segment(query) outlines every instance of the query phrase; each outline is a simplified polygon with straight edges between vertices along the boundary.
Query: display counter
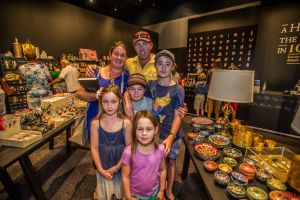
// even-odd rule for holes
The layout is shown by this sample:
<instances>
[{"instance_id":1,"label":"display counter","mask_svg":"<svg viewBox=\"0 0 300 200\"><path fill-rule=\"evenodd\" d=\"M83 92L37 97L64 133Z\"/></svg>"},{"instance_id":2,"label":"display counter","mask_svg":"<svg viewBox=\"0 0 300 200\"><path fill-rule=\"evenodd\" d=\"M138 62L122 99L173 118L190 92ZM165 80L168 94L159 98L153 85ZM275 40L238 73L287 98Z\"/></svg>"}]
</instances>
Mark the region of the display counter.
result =
<instances>
[{"instance_id":1,"label":"display counter","mask_svg":"<svg viewBox=\"0 0 300 200\"><path fill-rule=\"evenodd\" d=\"M191 160L195 167L202 183L203 187L207 193L209 199L218 200L223 200L232 199L228 193L225 186L219 186L214 180L214 173L207 172L204 168L202 160L195 155L194 150L192 143L187 136L187 132L192 130L191 123L192 116L186 116L183 120L182 127L183 125L184 134L183 141L186 147L185 152L182 171L182 178L184 181L187 177L190 160ZM283 135L273 132L262 131L258 131L265 136L271 139L278 141L278 146L283 146L288 148L298 154L300 153L300 148L298 147L300 140L300 136L289 136ZM263 189L268 193L271 191L266 185L265 183L259 182L254 178L247 184L251 186L256 186ZM224 156L222 152L219 158L214 162L218 163L218 164L222 162ZM288 191L296 192L292 188L288 187ZM241 162L242 158L238 160L238 166Z\"/></svg>"},{"instance_id":2,"label":"display counter","mask_svg":"<svg viewBox=\"0 0 300 200\"><path fill-rule=\"evenodd\" d=\"M254 93L253 99L253 103L245 104L238 104L237 119L242 120L245 124L266 129L287 133L290 133L290 125L292 121L297 109L300 104L300 96L290 95L284 95L283 92L274 91L267 91L256 93ZM195 95L193 87L185 87L185 102L187 105L189 113L195 114L195 111L193 107Z\"/></svg>"}]
</instances>

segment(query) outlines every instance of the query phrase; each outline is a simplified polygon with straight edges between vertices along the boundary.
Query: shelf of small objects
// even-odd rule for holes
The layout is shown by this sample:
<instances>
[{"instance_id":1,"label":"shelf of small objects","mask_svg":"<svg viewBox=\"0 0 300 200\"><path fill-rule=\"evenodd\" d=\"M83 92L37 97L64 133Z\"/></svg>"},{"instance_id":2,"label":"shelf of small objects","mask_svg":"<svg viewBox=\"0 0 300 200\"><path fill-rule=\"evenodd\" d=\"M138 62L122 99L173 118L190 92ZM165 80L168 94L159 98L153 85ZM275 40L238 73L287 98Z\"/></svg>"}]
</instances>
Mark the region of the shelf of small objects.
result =
<instances>
[{"instance_id":1,"label":"shelf of small objects","mask_svg":"<svg viewBox=\"0 0 300 200\"><path fill-rule=\"evenodd\" d=\"M192 127L193 131L188 132L187 136L192 142L197 157L204 161L203 166L208 173L214 173L214 179L218 186L227 186L226 188L231 197L238 199L248 197L249 199L260 200L269 199L274 200L287 199L300 200L300 196L294 193L286 192L287 187L285 183L281 181L259 165L257 165L258 160L252 155L245 156L240 165L237 168L237 161L243 157L242 152L238 149L231 146L230 136L228 138L228 130L224 131L220 123L214 123L211 119L203 117L196 117L192 119ZM248 182L255 178L260 182L266 184L271 191L268 195L263 189L252 185L248 187ZM219 165L216 161L222 152L225 156Z\"/></svg>"}]
</instances>

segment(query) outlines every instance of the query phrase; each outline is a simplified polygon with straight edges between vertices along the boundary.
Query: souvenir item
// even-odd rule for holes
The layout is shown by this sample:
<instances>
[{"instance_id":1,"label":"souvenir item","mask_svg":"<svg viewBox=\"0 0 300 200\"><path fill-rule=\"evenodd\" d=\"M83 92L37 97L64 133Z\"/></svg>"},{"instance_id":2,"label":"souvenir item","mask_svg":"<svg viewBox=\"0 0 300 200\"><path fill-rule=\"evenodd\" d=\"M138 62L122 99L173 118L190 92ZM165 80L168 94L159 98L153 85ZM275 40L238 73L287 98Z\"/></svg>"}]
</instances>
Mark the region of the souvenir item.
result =
<instances>
[{"instance_id":1,"label":"souvenir item","mask_svg":"<svg viewBox=\"0 0 300 200\"><path fill-rule=\"evenodd\" d=\"M266 192L260 188L256 187L248 187L247 190L247 197L251 200L267 200L268 196Z\"/></svg>"},{"instance_id":2,"label":"souvenir item","mask_svg":"<svg viewBox=\"0 0 300 200\"><path fill-rule=\"evenodd\" d=\"M202 134L206 136L210 135L208 134L210 133L206 130L200 130L200 134Z\"/></svg>"},{"instance_id":3,"label":"souvenir item","mask_svg":"<svg viewBox=\"0 0 300 200\"><path fill-rule=\"evenodd\" d=\"M208 143L201 142L194 145L195 154L199 157L204 160L214 160L218 158L220 154L218 149L214 146Z\"/></svg>"},{"instance_id":4,"label":"souvenir item","mask_svg":"<svg viewBox=\"0 0 300 200\"><path fill-rule=\"evenodd\" d=\"M192 125L194 133L198 133L200 130L202 126L202 125L198 123L193 123Z\"/></svg>"},{"instance_id":5,"label":"souvenir item","mask_svg":"<svg viewBox=\"0 0 300 200\"><path fill-rule=\"evenodd\" d=\"M192 142L193 144L194 145L200 142L203 142L204 138L205 140L205 135L200 133L198 135L197 133Z\"/></svg>"},{"instance_id":6,"label":"souvenir item","mask_svg":"<svg viewBox=\"0 0 300 200\"><path fill-rule=\"evenodd\" d=\"M16 58L20 58L23 57L22 50L22 45L19 43L17 38L16 37L13 44L12 42L12 45L13 53Z\"/></svg>"},{"instance_id":7,"label":"souvenir item","mask_svg":"<svg viewBox=\"0 0 300 200\"><path fill-rule=\"evenodd\" d=\"M192 132L188 132L187 135L187 137L191 140L193 140L195 138L196 134Z\"/></svg>"},{"instance_id":8,"label":"souvenir item","mask_svg":"<svg viewBox=\"0 0 300 200\"><path fill-rule=\"evenodd\" d=\"M223 127L222 126L221 124L217 123L214 124L215 128L216 132L217 132L221 131Z\"/></svg>"},{"instance_id":9,"label":"souvenir item","mask_svg":"<svg viewBox=\"0 0 300 200\"><path fill-rule=\"evenodd\" d=\"M271 178L271 174L268 172L262 169L257 169L256 172L256 178L261 181L264 182L268 181L266 180L270 178Z\"/></svg>"},{"instance_id":10,"label":"souvenir item","mask_svg":"<svg viewBox=\"0 0 300 200\"><path fill-rule=\"evenodd\" d=\"M220 171L216 171L214 174L214 179L218 184L223 185L227 185L230 181L230 177L224 172Z\"/></svg>"},{"instance_id":11,"label":"souvenir item","mask_svg":"<svg viewBox=\"0 0 300 200\"><path fill-rule=\"evenodd\" d=\"M203 166L204 164L204 168L208 171L212 172L216 170L218 166L217 163L216 163L213 161L206 160L208 161L204 161Z\"/></svg>"},{"instance_id":12,"label":"souvenir item","mask_svg":"<svg viewBox=\"0 0 300 200\"><path fill-rule=\"evenodd\" d=\"M216 134L217 135L212 135L208 137L208 141L212 144L218 147L219 148L223 148L229 145L230 144L230 140L226 137L225 136Z\"/></svg>"},{"instance_id":13,"label":"souvenir item","mask_svg":"<svg viewBox=\"0 0 300 200\"><path fill-rule=\"evenodd\" d=\"M218 169L219 167L219 170L228 174L232 172L232 167L231 167L227 164L219 164Z\"/></svg>"},{"instance_id":14,"label":"souvenir item","mask_svg":"<svg viewBox=\"0 0 300 200\"><path fill-rule=\"evenodd\" d=\"M214 133L215 131L215 127L211 125L207 125L206 128L209 133Z\"/></svg>"},{"instance_id":15,"label":"souvenir item","mask_svg":"<svg viewBox=\"0 0 300 200\"><path fill-rule=\"evenodd\" d=\"M254 166L246 163L242 163L241 165L240 163L239 170L240 172L248 178L248 180L252 179L254 177L256 169Z\"/></svg>"},{"instance_id":16,"label":"souvenir item","mask_svg":"<svg viewBox=\"0 0 300 200\"><path fill-rule=\"evenodd\" d=\"M211 124L214 122L210 119L205 117L193 117L192 120L192 122L200 124L205 124L206 125Z\"/></svg>"},{"instance_id":17,"label":"souvenir item","mask_svg":"<svg viewBox=\"0 0 300 200\"><path fill-rule=\"evenodd\" d=\"M227 187L227 190L230 195L234 198L239 199L245 197L246 193L246 191L244 187L240 185L235 183L236 182L230 182Z\"/></svg>"},{"instance_id":18,"label":"souvenir item","mask_svg":"<svg viewBox=\"0 0 300 200\"><path fill-rule=\"evenodd\" d=\"M3 138L1 140L1 144L7 146L11 146L15 147L24 148L37 141L41 139L42 139L42 134L41 132L31 131L22 130L22 131L9 137Z\"/></svg>"},{"instance_id":19,"label":"souvenir item","mask_svg":"<svg viewBox=\"0 0 300 200\"><path fill-rule=\"evenodd\" d=\"M83 48L79 49L79 54L82 60L97 61L98 61L97 54L96 50L88 49L81 49Z\"/></svg>"},{"instance_id":20,"label":"souvenir item","mask_svg":"<svg viewBox=\"0 0 300 200\"><path fill-rule=\"evenodd\" d=\"M272 200L285 200L285 192L276 190L275 191L271 191L269 194L269 199Z\"/></svg>"},{"instance_id":21,"label":"souvenir item","mask_svg":"<svg viewBox=\"0 0 300 200\"><path fill-rule=\"evenodd\" d=\"M242 152L239 150L235 148L231 147L225 147L223 150L224 154L229 157L236 159L240 158L242 156Z\"/></svg>"},{"instance_id":22,"label":"souvenir item","mask_svg":"<svg viewBox=\"0 0 300 200\"><path fill-rule=\"evenodd\" d=\"M256 161L252 159L245 157L243 160L243 162L254 166L256 165Z\"/></svg>"},{"instance_id":23,"label":"souvenir item","mask_svg":"<svg viewBox=\"0 0 300 200\"><path fill-rule=\"evenodd\" d=\"M276 190L285 191L287 187L283 182L273 177L272 177L268 179L267 182L267 186L272 190Z\"/></svg>"},{"instance_id":24,"label":"souvenir item","mask_svg":"<svg viewBox=\"0 0 300 200\"><path fill-rule=\"evenodd\" d=\"M246 185L248 184L248 180L247 177L240 173L236 172L232 172L231 175L231 179L235 182L240 185Z\"/></svg>"},{"instance_id":25,"label":"souvenir item","mask_svg":"<svg viewBox=\"0 0 300 200\"><path fill-rule=\"evenodd\" d=\"M273 191L272 190L269 194L269 199L272 200L300 200L300 196L294 193L289 192L285 192L277 190Z\"/></svg>"},{"instance_id":26,"label":"souvenir item","mask_svg":"<svg viewBox=\"0 0 300 200\"><path fill-rule=\"evenodd\" d=\"M234 167L237 165L237 161L234 159L230 157L224 157L223 161L226 165L227 164L233 168Z\"/></svg>"}]
</instances>

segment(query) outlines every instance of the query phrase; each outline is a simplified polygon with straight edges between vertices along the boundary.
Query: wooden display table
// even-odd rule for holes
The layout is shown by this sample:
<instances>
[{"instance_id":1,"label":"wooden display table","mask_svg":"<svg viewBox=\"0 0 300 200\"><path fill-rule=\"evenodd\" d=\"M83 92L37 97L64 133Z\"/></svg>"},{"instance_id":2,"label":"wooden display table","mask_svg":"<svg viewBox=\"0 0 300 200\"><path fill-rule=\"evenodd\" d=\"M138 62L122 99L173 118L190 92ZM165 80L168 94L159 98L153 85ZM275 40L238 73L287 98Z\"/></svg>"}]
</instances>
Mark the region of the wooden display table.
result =
<instances>
[{"instance_id":1,"label":"wooden display table","mask_svg":"<svg viewBox=\"0 0 300 200\"><path fill-rule=\"evenodd\" d=\"M49 149L53 148L53 138L66 131L66 152L69 154L71 151L71 144L69 141L71 134L71 126L75 123L75 119L69 119L64 123L60 125L51 131L47 133L43 134L42 139L38 141L23 149L19 148L8 147L4 146L0 148L0 178L7 192L8 192L12 199L21 199L21 195L18 192L11 178L6 169L11 165L17 161L19 161L20 164L26 179L36 199L46 199L45 195L42 189L42 184L41 184L37 174L33 167L32 163L29 157L29 155L38 149L45 144L49 142Z\"/></svg>"}]
</instances>

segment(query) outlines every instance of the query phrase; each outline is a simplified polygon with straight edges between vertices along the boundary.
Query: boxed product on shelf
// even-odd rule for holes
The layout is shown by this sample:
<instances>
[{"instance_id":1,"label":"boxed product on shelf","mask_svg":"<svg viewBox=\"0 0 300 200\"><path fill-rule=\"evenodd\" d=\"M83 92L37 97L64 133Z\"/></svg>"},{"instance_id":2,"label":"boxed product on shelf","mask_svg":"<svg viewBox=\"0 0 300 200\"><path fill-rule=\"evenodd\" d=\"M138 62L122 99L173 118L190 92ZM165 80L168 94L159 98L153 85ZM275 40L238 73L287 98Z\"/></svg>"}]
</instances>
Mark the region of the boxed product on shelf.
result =
<instances>
[{"instance_id":1,"label":"boxed product on shelf","mask_svg":"<svg viewBox=\"0 0 300 200\"><path fill-rule=\"evenodd\" d=\"M25 148L35 142L42 139L42 133L37 131L35 131L21 130L21 131L8 137L7 137L0 139L0 144L6 146L10 146L14 147Z\"/></svg>"}]
</instances>

